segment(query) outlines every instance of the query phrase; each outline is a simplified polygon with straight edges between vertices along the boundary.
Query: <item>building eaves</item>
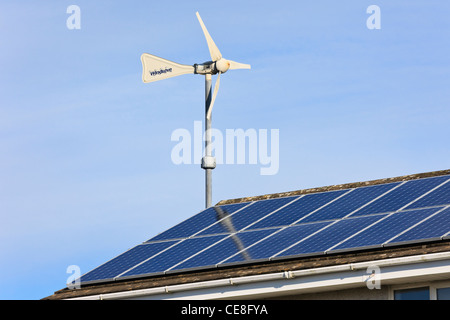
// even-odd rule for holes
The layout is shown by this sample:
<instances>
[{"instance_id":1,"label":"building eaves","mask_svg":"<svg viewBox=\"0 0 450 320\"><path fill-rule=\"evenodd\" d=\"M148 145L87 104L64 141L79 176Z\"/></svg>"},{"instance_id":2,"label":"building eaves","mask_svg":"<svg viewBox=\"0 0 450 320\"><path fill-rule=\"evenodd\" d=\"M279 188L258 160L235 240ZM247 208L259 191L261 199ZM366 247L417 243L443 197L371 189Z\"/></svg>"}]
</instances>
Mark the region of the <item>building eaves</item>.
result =
<instances>
[{"instance_id":1,"label":"building eaves","mask_svg":"<svg viewBox=\"0 0 450 320\"><path fill-rule=\"evenodd\" d=\"M168 286L176 284L183 284L214 280L226 278L232 278L266 274L280 272L292 271L362 262L435 253L450 251L450 240L445 240L436 242L417 244L411 244L398 247L394 247L376 248L353 252L323 255L310 257L300 257L287 260L274 261L230 266L211 270L193 271L176 274L169 274L160 276L146 277L134 280L126 280L107 283L85 285L78 289L72 289L64 288L45 298L42 300L53 300L68 299L87 296L152 288Z\"/></svg>"}]
</instances>

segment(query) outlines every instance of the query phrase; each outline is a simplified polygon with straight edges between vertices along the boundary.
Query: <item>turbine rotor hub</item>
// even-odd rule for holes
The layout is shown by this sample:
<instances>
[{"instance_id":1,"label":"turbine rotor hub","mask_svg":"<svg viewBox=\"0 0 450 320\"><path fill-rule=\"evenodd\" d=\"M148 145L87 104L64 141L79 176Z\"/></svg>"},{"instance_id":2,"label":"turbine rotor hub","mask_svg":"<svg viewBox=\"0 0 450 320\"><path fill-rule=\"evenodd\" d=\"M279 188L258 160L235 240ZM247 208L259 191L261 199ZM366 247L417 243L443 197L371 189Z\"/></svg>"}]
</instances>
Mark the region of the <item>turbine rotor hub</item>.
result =
<instances>
[{"instance_id":1,"label":"turbine rotor hub","mask_svg":"<svg viewBox=\"0 0 450 320\"><path fill-rule=\"evenodd\" d=\"M218 71L224 73L230 68L230 62L227 60L222 58L215 62L215 66L217 70Z\"/></svg>"}]
</instances>

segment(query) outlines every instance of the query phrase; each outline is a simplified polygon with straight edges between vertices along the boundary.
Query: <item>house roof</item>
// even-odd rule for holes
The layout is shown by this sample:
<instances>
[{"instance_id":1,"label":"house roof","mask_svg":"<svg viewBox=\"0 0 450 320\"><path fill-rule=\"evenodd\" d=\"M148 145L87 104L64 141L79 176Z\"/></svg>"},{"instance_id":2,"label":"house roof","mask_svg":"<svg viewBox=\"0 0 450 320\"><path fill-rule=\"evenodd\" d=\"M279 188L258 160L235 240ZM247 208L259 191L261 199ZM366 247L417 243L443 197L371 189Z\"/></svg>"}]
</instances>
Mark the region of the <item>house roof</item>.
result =
<instances>
[{"instance_id":1,"label":"house roof","mask_svg":"<svg viewBox=\"0 0 450 320\"><path fill-rule=\"evenodd\" d=\"M446 175L450 174L450 169L446 169L448 170L443 170L423 173L413 174L389 178L385 178L373 180L362 182L357 182L335 185L312 188L271 194L256 196L239 198L219 201L216 205L221 205L239 203L262 200L293 196L314 193L338 190L370 186L388 183L405 181L439 176Z\"/></svg>"},{"instance_id":2,"label":"house roof","mask_svg":"<svg viewBox=\"0 0 450 320\"><path fill-rule=\"evenodd\" d=\"M330 254L308 255L292 257L283 260L257 261L227 265L219 268L194 270L186 270L174 273L151 275L145 275L131 279L126 279L100 283L82 284L81 289L72 289L64 288L43 299L63 299L110 293L143 289L187 283L192 283L231 277L240 277L277 272L296 270L359 262L421 254L450 251L450 239L445 238L438 241L435 239L424 242L405 243L395 246L358 248L358 249L342 252L337 251ZM361 182L351 183L265 195L253 197L225 200L219 202L217 206L301 195L337 190L341 190L425 178L441 176L450 174L450 169L432 172Z\"/></svg>"}]
</instances>

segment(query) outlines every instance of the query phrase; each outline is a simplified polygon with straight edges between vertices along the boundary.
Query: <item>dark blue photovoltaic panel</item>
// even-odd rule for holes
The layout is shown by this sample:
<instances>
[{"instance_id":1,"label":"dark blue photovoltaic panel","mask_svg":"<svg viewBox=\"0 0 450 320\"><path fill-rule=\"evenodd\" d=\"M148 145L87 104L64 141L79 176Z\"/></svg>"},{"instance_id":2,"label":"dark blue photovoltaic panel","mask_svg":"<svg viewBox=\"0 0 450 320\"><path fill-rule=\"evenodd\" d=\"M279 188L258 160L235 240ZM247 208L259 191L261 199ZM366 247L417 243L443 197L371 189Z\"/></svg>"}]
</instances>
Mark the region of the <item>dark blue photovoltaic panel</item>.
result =
<instances>
[{"instance_id":1,"label":"dark blue photovoltaic panel","mask_svg":"<svg viewBox=\"0 0 450 320\"><path fill-rule=\"evenodd\" d=\"M192 268L195 267L215 265L230 256L237 253L276 231L278 229L262 229L264 230L246 231L232 235L225 240L217 244L192 258L183 263L174 269ZM251 251L245 250L238 254L242 260L252 260L256 258L252 256Z\"/></svg>"},{"instance_id":2,"label":"dark blue photovoltaic panel","mask_svg":"<svg viewBox=\"0 0 450 320\"><path fill-rule=\"evenodd\" d=\"M356 210L362 206L380 196L393 188L399 184L399 182L394 183L384 184L353 189L350 193L342 197L335 201L330 205L319 210L302 220L301 223L320 221L342 218Z\"/></svg>"},{"instance_id":3,"label":"dark blue photovoltaic panel","mask_svg":"<svg viewBox=\"0 0 450 320\"><path fill-rule=\"evenodd\" d=\"M81 277L81 282L94 281L96 280L111 279L126 271L137 264L149 258L155 254L167 248L178 241L168 241L166 242L148 244L141 244L127 251L113 259L87 273Z\"/></svg>"},{"instance_id":4,"label":"dark blue photovoltaic panel","mask_svg":"<svg viewBox=\"0 0 450 320\"><path fill-rule=\"evenodd\" d=\"M428 239L440 237L450 232L450 208L447 208L428 219L424 221L410 230L390 241L390 243Z\"/></svg>"},{"instance_id":5,"label":"dark blue photovoltaic panel","mask_svg":"<svg viewBox=\"0 0 450 320\"><path fill-rule=\"evenodd\" d=\"M403 211L390 215L385 219L358 234L331 250L352 248L376 245L381 245L393 237L439 210L441 208L429 208L431 209L426 209L407 211Z\"/></svg>"},{"instance_id":6,"label":"dark blue photovoltaic panel","mask_svg":"<svg viewBox=\"0 0 450 320\"><path fill-rule=\"evenodd\" d=\"M235 214L231 215L223 219L218 223L213 225L207 229L200 233L200 235L207 234L214 234L228 232L234 232L238 231L277 209L299 197L287 197L285 198L281 198L266 200L259 201L241 210ZM230 226L233 230L230 230Z\"/></svg>"},{"instance_id":7,"label":"dark blue photovoltaic panel","mask_svg":"<svg viewBox=\"0 0 450 320\"><path fill-rule=\"evenodd\" d=\"M253 229L260 228L281 226L290 225L303 217L347 192L349 190L337 190L339 191L334 191L319 193L308 194L302 197L298 200L284 208L269 216L252 226Z\"/></svg>"},{"instance_id":8,"label":"dark blue photovoltaic panel","mask_svg":"<svg viewBox=\"0 0 450 320\"><path fill-rule=\"evenodd\" d=\"M252 259L267 259L289 246L330 224L332 222L320 222L318 223L304 224L287 227L278 232L278 230L273 233L273 235L266 239L247 249L248 252ZM241 255L237 255L226 260L224 263L239 262L245 261Z\"/></svg>"},{"instance_id":9,"label":"dark blue photovoltaic panel","mask_svg":"<svg viewBox=\"0 0 450 320\"><path fill-rule=\"evenodd\" d=\"M167 271L181 271L193 268L206 268L235 263L243 263L272 258L291 258L297 255L306 255L344 250L365 249L373 246L396 245L412 242L436 240L444 236L450 236L450 175L341 190L307 194L302 196L287 197L226 205L208 208L162 233L120 255L82 276L81 283L105 281L155 274Z\"/></svg>"},{"instance_id":10,"label":"dark blue photovoltaic panel","mask_svg":"<svg viewBox=\"0 0 450 320\"><path fill-rule=\"evenodd\" d=\"M355 233L387 215L372 215L368 216L355 218L349 218L340 220L326 228L278 255L276 256L286 256L319 252L323 252Z\"/></svg>"},{"instance_id":11,"label":"dark blue photovoltaic panel","mask_svg":"<svg viewBox=\"0 0 450 320\"><path fill-rule=\"evenodd\" d=\"M162 233L154 237L146 242L161 240L183 238L189 237L216 222L217 222L216 213L213 206L203 211L186 220ZM219 206L224 210L230 214L249 204L247 203L241 203L237 204L234 204Z\"/></svg>"},{"instance_id":12,"label":"dark blue photovoltaic panel","mask_svg":"<svg viewBox=\"0 0 450 320\"><path fill-rule=\"evenodd\" d=\"M418 208L431 206L435 206L446 205L450 204L450 181L449 181L427 195L410 205L407 209L414 208ZM446 175L445 178L450 179L450 176Z\"/></svg>"},{"instance_id":13,"label":"dark blue photovoltaic panel","mask_svg":"<svg viewBox=\"0 0 450 320\"><path fill-rule=\"evenodd\" d=\"M356 216L379 213L392 212L401 208L416 199L420 196L429 191L446 180L446 177L441 176L437 177L407 181L402 185L375 201L353 214L352 216Z\"/></svg>"},{"instance_id":14,"label":"dark blue photovoltaic panel","mask_svg":"<svg viewBox=\"0 0 450 320\"><path fill-rule=\"evenodd\" d=\"M154 258L149 260L124 274L123 277L135 275L139 275L166 271L166 270L187 258L217 242L225 238L225 235L217 235L215 236L210 236L187 239L181 242L160 254Z\"/></svg>"}]
</instances>

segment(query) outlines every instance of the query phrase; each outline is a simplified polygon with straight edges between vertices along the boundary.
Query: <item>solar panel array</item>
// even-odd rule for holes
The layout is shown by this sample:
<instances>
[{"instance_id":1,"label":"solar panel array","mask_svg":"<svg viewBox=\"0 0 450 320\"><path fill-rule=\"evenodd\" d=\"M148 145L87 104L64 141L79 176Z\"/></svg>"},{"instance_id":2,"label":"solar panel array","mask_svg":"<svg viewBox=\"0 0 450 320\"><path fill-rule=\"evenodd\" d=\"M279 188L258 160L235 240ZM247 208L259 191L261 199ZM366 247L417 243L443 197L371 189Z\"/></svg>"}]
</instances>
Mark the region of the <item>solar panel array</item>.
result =
<instances>
[{"instance_id":1,"label":"solar panel array","mask_svg":"<svg viewBox=\"0 0 450 320\"><path fill-rule=\"evenodd\" d=\"M81 278L81 283L89 283L118 280L205 268L213 268L237 264L347 251L402 244L413 242L432 241L450 238L450 175L442 176L333 191L323 192L212 207L204 210L190 218L144 242L85 274Z\"/></svg>"}]
</instances>

